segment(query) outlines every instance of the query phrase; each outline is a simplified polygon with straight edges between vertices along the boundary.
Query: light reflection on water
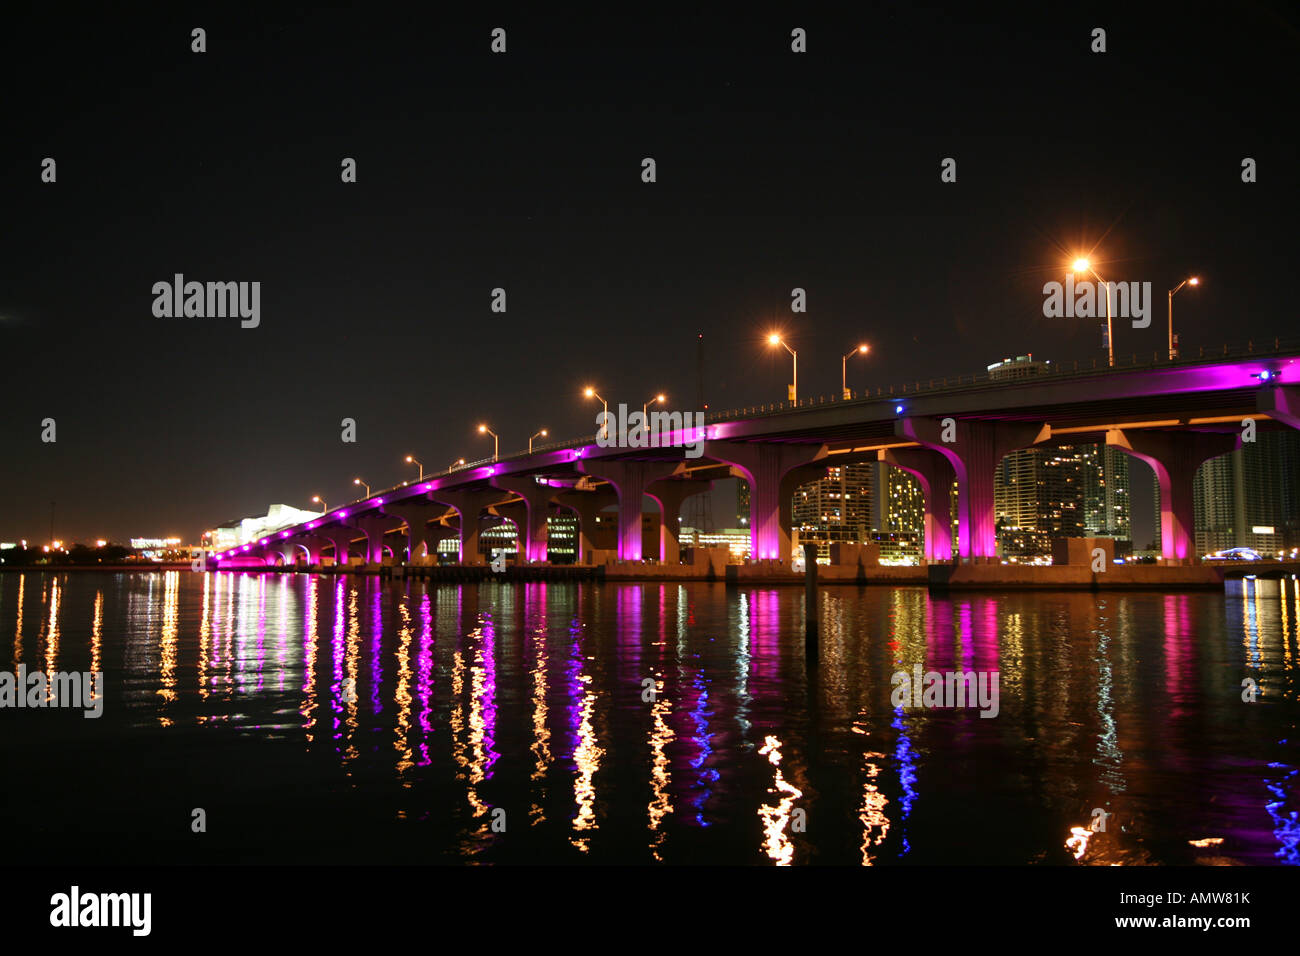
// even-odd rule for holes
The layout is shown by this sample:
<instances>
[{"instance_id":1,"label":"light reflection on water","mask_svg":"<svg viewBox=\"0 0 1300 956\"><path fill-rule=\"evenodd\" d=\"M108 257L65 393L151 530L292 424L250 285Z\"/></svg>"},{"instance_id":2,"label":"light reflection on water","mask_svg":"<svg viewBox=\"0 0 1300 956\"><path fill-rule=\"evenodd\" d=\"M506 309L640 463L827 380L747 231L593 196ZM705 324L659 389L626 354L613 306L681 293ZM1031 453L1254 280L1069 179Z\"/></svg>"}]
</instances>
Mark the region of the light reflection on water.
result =
<instances>
[{"instance_id":1,"label":"light reflection on water","mask_svg":"<svg viewBox=\"0 0 1300 956\"><path fill-rule=\"evenodd\" d=\"M38 710L0 710L22 736L3 739L36 750L94 732L94 750L121 765L101 785L125 805L139 792L164 805L184 789L178 779L137 756L145 747L177 748L201 767L210 757L241 778L232 813L276 821L255 839L262 859L315 859L319 831L295 822L318 803L341 861L364 844L364 856L493 862L561 861L885 865L901 863L1300 863L1297 742L1300 581L1235 597L1216 594L929 594L922 589L828 588L823 592L821 662L810 676L802 646L802 590L701 584L447 584L324 576L167 573L148 575L0 574L0 640L16 668L105 671L105 717L82 726ZM921 670L999 671L999 715L893 706L891 675ZM6 809L19 815L40 810L12 791ZM93 788L48 810L74 814ZM378 847L371 834L396 827L395 838ZM1255 703L1242 701L1246 677L1258 688ZM1094 808L1105 811L1106 830L1093 830ZM148 859L149 832L134 835ZM157 849L181 852L160 834Z\"/></svg>"}]
</instances>

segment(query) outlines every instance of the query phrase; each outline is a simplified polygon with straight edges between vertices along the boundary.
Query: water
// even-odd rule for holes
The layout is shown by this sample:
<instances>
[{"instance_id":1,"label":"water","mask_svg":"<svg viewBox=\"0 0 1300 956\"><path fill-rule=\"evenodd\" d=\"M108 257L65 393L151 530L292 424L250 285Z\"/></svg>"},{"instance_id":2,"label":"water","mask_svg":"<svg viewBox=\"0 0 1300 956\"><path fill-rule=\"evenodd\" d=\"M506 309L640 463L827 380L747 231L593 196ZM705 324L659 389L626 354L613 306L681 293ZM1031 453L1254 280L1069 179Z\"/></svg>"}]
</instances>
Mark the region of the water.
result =
<instances>
[{"instance_id":1,"label":"water","mask_svg":"<svg viewBox=\"0 0 1300 956\"><path fill-rule=\"evenodd\" d=\"M79 709L0 709L1 810L43 860L70 863L195 862L537 862L805 864L1295 864L1300 860L1297 581L1270 595L1027 593L932 596L923 589L825 588L821 661L811 675L804 656L802 590L710 584L440 584L359 577L172 573L0 574L0 670L105 671L103 717L86 720ZM997 670L999 714L983 719L977 709L901 709L891 704L892 674L922 670ZM1105 832L1089 830L1095 807L1108 813ZM1243 679L1257 683L1258 700L1243 703ZM205 812L206 833L192 832L196 809Z\"/></svg>"}]
</instances>

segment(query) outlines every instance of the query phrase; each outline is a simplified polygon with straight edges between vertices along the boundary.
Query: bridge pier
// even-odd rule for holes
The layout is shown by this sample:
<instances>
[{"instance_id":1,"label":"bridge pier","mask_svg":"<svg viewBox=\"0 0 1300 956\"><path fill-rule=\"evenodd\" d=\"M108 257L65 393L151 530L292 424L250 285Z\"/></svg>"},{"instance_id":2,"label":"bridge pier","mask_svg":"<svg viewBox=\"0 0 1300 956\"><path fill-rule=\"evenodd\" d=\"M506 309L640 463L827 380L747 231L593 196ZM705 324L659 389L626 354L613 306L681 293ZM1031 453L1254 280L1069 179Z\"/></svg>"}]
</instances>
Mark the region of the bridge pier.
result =
<instances>
[{"instance_id":1,"label":"bridge pier","mask_svg":"<svg viewBox=\"0 0 1300 956\"><path fill-rule=\"evenodd\" d=\"M1296 429L1300 429L1300 387L1274 385L1260 390L1257 399L1257 406L1260 411L1266 413L1273 419Z\"/></svg>"},{"instance_id":2,"label":"bridge pier","mask_svg":"<svg viewBox=\"0 0 1300 956\"><path fill-rule=\"evenodd\" d=\"M713 440L706 443L705 456L737 468L750 487L751 560L774 559L787 563L791 562L791 499L798 484L814 479L818 471L823 472L832 463L825 461L828 451L825 445L762 444ZM820 463L816 468L796 474L791 472L815 462Z\"/></svg>"},{"instance_id":3,"label":"bridge pier","mask_svg":"<svg viewBox=\"0 0 1300 956\"><path fill-rule=\"evenodd\" d=\"M897 467L915 477L924 494L924 557L927 563L944 563L953 561L950 490L956 473L947 457L931 448L907 448L885 449L878 452L880 462ZM877 494L884 493L883 482L877 481Z\"/></svg>"},{"instance_id":4,"label":"bridge pier","mask_svg":"<svg viewBox=\"0 0 1300 956\"><path fill-rule=\"evenodd\" d=\"M579 519L579 535L577 563L584 563L589 559L594 548L594 530L597 516L610 505L617 503L617 495L612 491L602 491L579 489L565 490L557 495L556 499L559 504L575 512Z\"/></svg>"},{"instance_id":5,"label":"bridge pier","mask_svg":"<svg viewBox=\"0 0 1300 956\"><path fill-rule=\"evenodd\" d=\"M614 487L618 500L619 529L618 534L618 556L621 561L640 561L642 557L642 497L647 485L675 473L682 465L677 462L653 462L589 460L583 459L575 463L583 473L606 481Z\"/></svg>"},{"instance_id":6,"label":"bridge pier","mask_svg":"<svg viewBox=\"0 0 1300 956\"><path fill-rule=\"evenodd\" d=\"M386 534L401 527L400 519L387 515L374 514L357 516L348 520L347 525L361 531L366 536L366 560L368 564L382 564L384 556L384 548L383 541Z\"/></svg>"},{"instance_id":7,"label":"bridge pier","mask_svg":"<svg viewBox=\"0 0 1300 956\"><path fill-rule=\"evenodd\" d=\"M670 479L657 480L646 487L645 493L657 502L661 510L659 560L667 564L680 564L679 520L683 501L687 498L710 490L714 482L694 479Z\"/></svg>"},{"instance_id":8,"label":"bridge pier","mask_svg":"<svg viewBox=\"0 0 1300 956\"><path fill-rule=\"evenodd\" d=\"M1195 558L1195 537L1193 484L1198 468L1206 460L1231 452L1240 446L1240 433L1183 432L1177 433L1152 430L1129 430L1113 429L1107 432L1106 444L1115 446L1149 464L1155 473L1160 499L1161 544L1163 560L1168 564L1193 562Z\"/></svg>"},{"instance_id":9,"label":"bridge pier","mask_svg":"<svg viewBox=\"0 0 1300 956\"><path fill-rule=\"evenodd\" d=\"M349 563L349 549L354 536L351 527L340 526L333 528L323 528L318 531L318 536L334 545L334 566L345 569Z\"/></svg>"},{"instance_id":10,"label":"bridge pier","mask_svg":"<svg viewBox=\"0 0 1300 956\"><path fill-rule=\"evenodd\" d=\"M1050 427L1045 424L949 420L949 427L944 429L944 418L904 418L895 423L895 432L945 456L952 465L958 485L959 554L962 560L969 562L991 562L997 560L997 550L994 491L996 470L1002 459L1009 453L1050 439ZM954 438L951 442L944 442L945 431Z\"/></svg>"},{"instance_id":11,"label":"bridge pier","mask_svg":"<svg viewBox=\"0 0 1300 956\"><path fill-rule=\"evenodd\" d=\"M510 496L497 489L482 491L464 489L456 490L437 489L429 493L431 500L455 510L460 519L460 564L477 565L485 563L479 553L479 516L485 508L505 502Z\"/></svg>"},{"instance_id":12,"label":"bridge pier","mask_svg":"<svg viewBox=\"0 0 1300 956\"><path fill-rule=\"evenodd\" d=\"M520 560L525 563L544 562L548 560L547 543L547 517L550 504L557 490L548 485L540 484L530 476L504 476L492 478L490 483L493 487L519 495L523 503L522 513L510 516L521 533L519 544Z\"/></svg>"},{"instance_id":13,"label":"bridge pier","mask_svg":"<svg viewBox=\"0 0 1300 956\"><path fill-rule=\"evenodd\" d=\"M397 504L384 503L383 512L401 520L406 526L406 543L404 559L406 564L415 565L422 547L426 555L432 554L437 544L431 544L428 522L434 517L441 514L446 508L425 500L411 499Z\"/></svg>"}]
</instances>

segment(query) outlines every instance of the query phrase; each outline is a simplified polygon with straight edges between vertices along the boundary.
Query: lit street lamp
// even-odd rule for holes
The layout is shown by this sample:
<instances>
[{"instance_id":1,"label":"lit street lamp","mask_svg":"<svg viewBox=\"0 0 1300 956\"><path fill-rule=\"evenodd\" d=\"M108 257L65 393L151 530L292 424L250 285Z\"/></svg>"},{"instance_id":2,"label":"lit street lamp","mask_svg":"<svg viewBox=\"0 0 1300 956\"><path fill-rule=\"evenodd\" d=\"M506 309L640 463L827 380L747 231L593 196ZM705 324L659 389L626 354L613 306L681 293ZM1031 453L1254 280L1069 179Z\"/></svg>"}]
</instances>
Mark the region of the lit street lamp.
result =
<instances>
[{"instance_id":1,"label":"lit street lamp","mask_svg":"<svg viewBox=\"0 0 1300 956\"><path fill-rule=\"evenodd\" d=\"M785 343L779 334L774 333L769 336L768 341L769 345L780 345L786 348L792 356L793 362L793 382L788 388L789 402L797 403L797 352Z\"/></svg>"},{"instance_id":2,"label":"lit street lamp","mask_svg":"<svg viewBox=\"0 0 1300 956\"><path fill-rule=\"evenodd\" d=\"M458 467L464 466L466 464L466 460L463 458L459 458L448 467L449 472L454 470Z\"/></svg>"},{"instance_id":3,"label":"lit street lamp","mask_svg":"<svg viewBox=\"0 0 1300 956\"><path fill-rule=\"evenodd\" d=\"M409 455L405 459L407 463L415 463L419 468L419 476L418 480L423 480L423 464Z\"/></svg>"},{"instance_id":4,"label":"lit street lamp","mask_svg":"<svg viewBox=\"0 0 1300 956\"><path fill-rule=\"evenodd\" d=\"M662 404L666 401L666 397L662 392L643 404L643 421L647 421L648 409L649 404L657 403Z\"/></svg>"},{"instance_id":5,"label":"lit street lamp","mask_svg":"<svg viewBox=\"0 0 1300 956\"><path fill-rule=\"evenodd\" d=\"M1195 286L1199 285L1199 277L1189 277L1181 282L1177 287L1169 291L1168 296L1168 341L1169 357L1171 361L1177 357L1177 351L1175 347L1172 319L1172 302L1174 295L1186 285L1190 285Z\"/></svg>"},{"instance_id":6,"label":"lit street lamp","mask_svg":"<svg viewBox=\"0 0 1300 956\"><path fill-rule=\"evenodd\" d=\"M529 437L529 453L531 454L533 450L533 440L537 437L547 437L549 432L545 429L543 429Z\"/></svg>"},{"instance_id":7,"label":"lit street lamp","mask_svg":"<svg viewBox=\"0 0 1300 956\"><path fill-rule=\"evenodd\" d=\"M1104 288L1106 297L1107 323L1108 366L1114 367L1114 359L1113 327L1109 284L1093 270L1088 258L1080 258L1075 260L1072 268L1075 273L1084 272L1091 273L1097 281Z\"/></svg>"},{"instance_id":8,"label":"lit street lamp","mask_svg":"<svg viewBox=\"0 0 1300 956\"><path fill-rule=\"evenodd\" d=\"M499 458L499 436L487 426L485 424L481 424L478 428L478 432L492 435L494 442L494 450L493 461L497 461Z\"/></svg>"},{"instance_id":9,"label":"lit street lamp","mask_svg":"<svg viewBox=\"0 0 1300 956\"><path fill-rule=\"evenodd\" d=\"M365 497L368 498L370 497L370 486L359 478L354 478L354 485L358 485L365 488Z\"/></svg>"},{"instance_id":10,"label":"lit street lamp","mask_svg":"<svg viewBox=\"0 0 1300 956\"><path fill-rule=\"evenodd\" d=\"M313 496L312 501L321 505L321 513L324 514L328 509L326 502L319 496Z\"/></svg>"},{"instance_id":11,"label":"lit street lamp","mask_svg":"<svg viewBox=\"0 0 1300 956\"><path fill-rule=\"evenodd\" d=\"M606 417L602 419L602 425L600 434L602 438L607 435L608 421L608 402L591 387L587 387L584 391L584 395L589 398L594 397L602 402L604 412Z\"/></svg>"},{"instance_id":12,"label":"lit street lamp","mask_svg":"<svg viewBox=\"0 0 1300 956\"><path fill-rule=\"evenodd\" d=\"M845 354L842 358L842 392L844 400L851 400L851 391L847 388L846 373L847 358L857 354L867 354L869 351L869 346L862 344L854 350Z\"/></svg>"}]
</instances>

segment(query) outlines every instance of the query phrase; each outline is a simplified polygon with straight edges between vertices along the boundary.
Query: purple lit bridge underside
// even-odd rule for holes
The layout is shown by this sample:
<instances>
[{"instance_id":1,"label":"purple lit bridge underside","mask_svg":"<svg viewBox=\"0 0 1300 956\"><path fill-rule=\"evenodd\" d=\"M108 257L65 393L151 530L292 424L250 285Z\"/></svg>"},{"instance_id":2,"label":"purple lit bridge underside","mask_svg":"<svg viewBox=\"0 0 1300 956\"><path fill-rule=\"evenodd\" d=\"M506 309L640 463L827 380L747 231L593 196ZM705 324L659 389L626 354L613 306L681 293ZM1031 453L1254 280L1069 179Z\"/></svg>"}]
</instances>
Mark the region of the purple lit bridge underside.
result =
<instances>
[{"instance_id":1,"label":"purple lit bridge underside","mask_svg":"<svg viewBox=\"0 0 1300 956\"><path fill-rule=\"evenodd\" d=\"M1212 360L1182 360L1149 367L1060 372L1016 380L984 380L845 401L815 400L707 415L703 428L667 435L668 447L602 448L588 437L392 488L245 546L213 555L220 567L320 561L331 548L337 565L354 556L379 564L387 554L407 563L430 561L443 537L457 536L462 563L483 563L478 540L480 519L485 513L511 519L518 529L522 561L545 562L547 517L565 511L579 518L579 561L589 555L595 517L608 508L617 508L617 559L679 562L678 525L682 502L719 479L739 477L750 485L751 555L758 560L789 560L793 495L798 485L818 479L832 466L881 460L915 475L925 496L925 558L930 563L995 561L994 475L1001 458L1018 449L1098 442L1116 447L1152 466L1160 492L1162 557L1168 562L1189 562L1194 556L1192 480L1202 462L1240 447L1244 418L1255 419L1258 429L1300 428L1300 348ZM662 514L658 554L643 554L642 510L646 494L656 501ZM954 552L948 491L954 479L958 487L958 546ZM703 440L703 455L688 458L682 443Z\"/></svg>"}]
</instances>

